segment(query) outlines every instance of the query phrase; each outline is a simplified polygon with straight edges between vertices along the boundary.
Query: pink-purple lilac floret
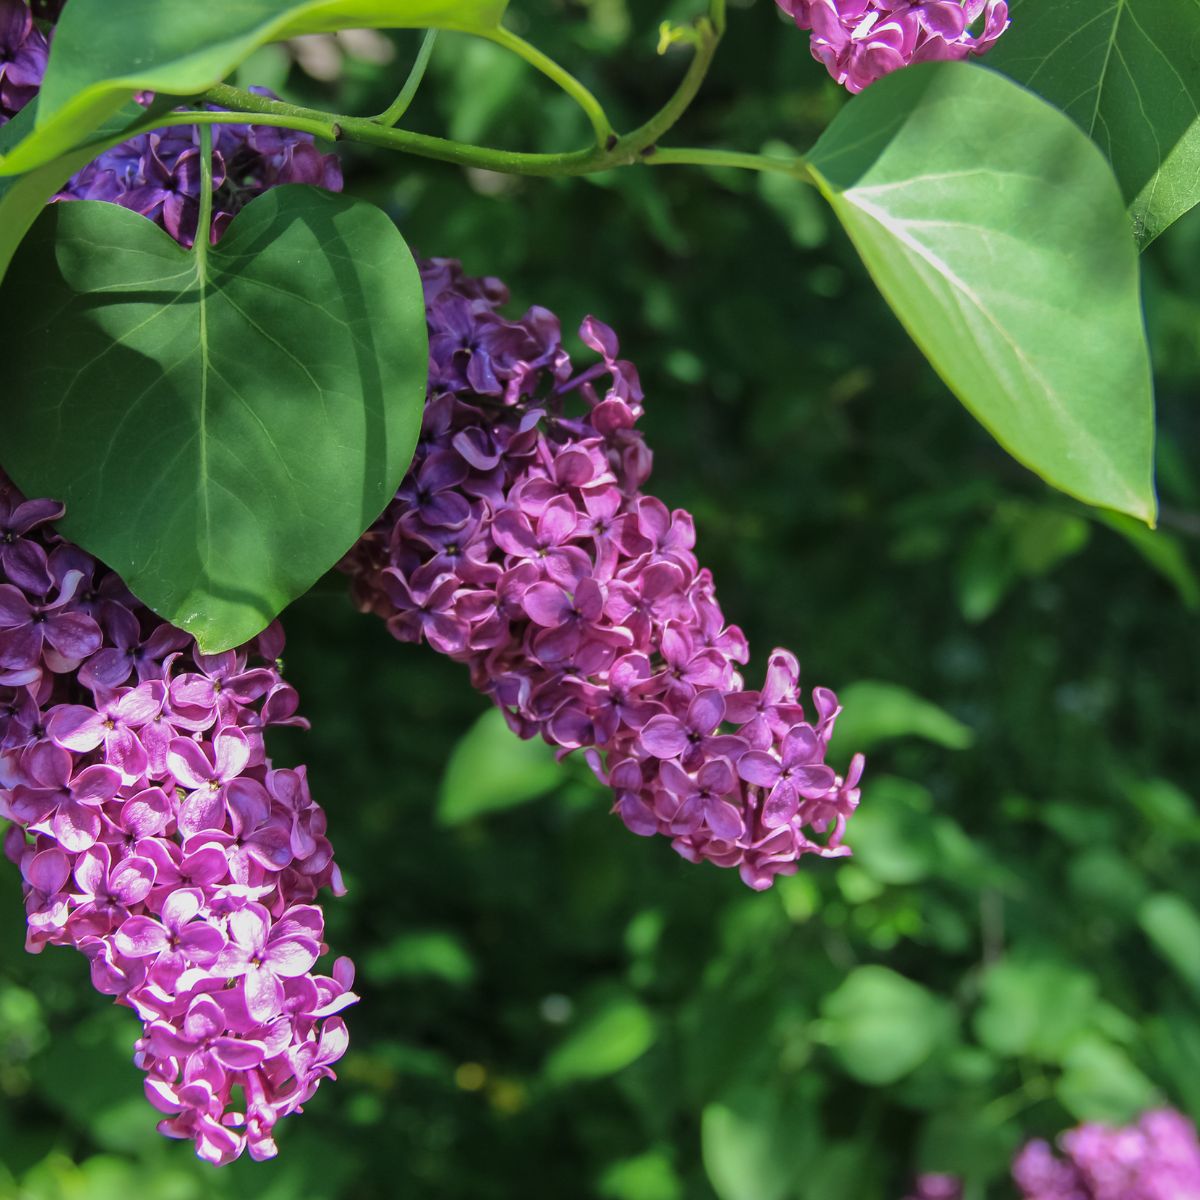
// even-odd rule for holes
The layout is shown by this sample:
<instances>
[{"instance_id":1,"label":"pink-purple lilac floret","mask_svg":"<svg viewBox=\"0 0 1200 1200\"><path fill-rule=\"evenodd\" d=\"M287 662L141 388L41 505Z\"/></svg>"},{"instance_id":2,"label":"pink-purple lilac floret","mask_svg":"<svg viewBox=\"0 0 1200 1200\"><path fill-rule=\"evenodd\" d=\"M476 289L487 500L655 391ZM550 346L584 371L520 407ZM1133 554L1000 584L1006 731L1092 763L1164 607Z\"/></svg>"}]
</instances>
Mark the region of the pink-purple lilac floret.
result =
<instances>
[{"instance_id":1,"label":"pink-purple lilac floret","mask_svg":"<svg viewBox=\"0 0 1200 1200\"><path fill-rule=\"evenodd\" d=\"M811 54L825 65L833 79L855 94L885 75L914 63L963 59L970 55L985 54L1010 25L1006 0L776 0L780 8L794 19L799 28L811 31Z\"/></svg>"},{"instance_id":2,"label":"pink-purple lilac floret","mask_svg":"<svg viewBox=\"0 0 1200 1200\"><path fill-rule=\"evenodd\" d=\"M274 1156L273 1127L282 1116L299 1111L347 1048L346 1026L337 1013L354 1002L350 961L339 958L328 976L315 971L323 946L323 911L314 902L321 887L344 893L326 833L325 816L311 798L304 770L274 769L264 750L263 730L275 725L302 725L296 692L279 675L283 633L274 625L247 648L211 656L138 603L116 576L52 531L62 506L47 500L25 501L0 473L0 816L11 820L3 848L22 873L27 911L27 949L70 945L88 956L95 988L135 1010L144 1027L134 1055L165 1134L194 1140L198 1156L215 1163ZM240 1089L245 1108L234 1107L233 1089Z\"/></svg>"},{"instance_id":3,"label":"pink-purple lilac floret","mask_svg":"<svg viewBox=\"0 0 1200 1200\"><path fill-rule=\"evenodd\" d=\"M23 0L0 0L0 125L4 124L29 103L37 94L45 71L49 50L47 37L34 23L31 11Z\"/></svg>"},{"instance_id":4,"label":"pink-purple lilac floret","mask_svg":"<svg viewBox=\"0 0 1200 1200\"><path fill-rule=\"evenodd\" d=\"M683 858L736 868L756 890L793 871L803 855L842 856L844 825L859 800L860 755L842 777L823 761L839 705L831 691L815 688L807 711L800 703L798 660L784 649L772 653L762 689L747 691L738 668L749 658L745 636L720 611L711 573L696 561L693 518L644 492L652 457L636 427L644 402L637 370L621 357L613 330L589 317L580 336L603 362L577 374L561 342L558 319L536 306L515 322L500 315L508 291L495 279L471 279L451 260L431 260L422 267L432 352L429 394L417 456L393 503L344 562L361 608L381 615L398 640L423 642L469 667L474 686L492 698L520 737L540 736L563 751L583 750L598 777L615 791L615 812L637 835L666 835Z\"/></svg>"}]
</instances>

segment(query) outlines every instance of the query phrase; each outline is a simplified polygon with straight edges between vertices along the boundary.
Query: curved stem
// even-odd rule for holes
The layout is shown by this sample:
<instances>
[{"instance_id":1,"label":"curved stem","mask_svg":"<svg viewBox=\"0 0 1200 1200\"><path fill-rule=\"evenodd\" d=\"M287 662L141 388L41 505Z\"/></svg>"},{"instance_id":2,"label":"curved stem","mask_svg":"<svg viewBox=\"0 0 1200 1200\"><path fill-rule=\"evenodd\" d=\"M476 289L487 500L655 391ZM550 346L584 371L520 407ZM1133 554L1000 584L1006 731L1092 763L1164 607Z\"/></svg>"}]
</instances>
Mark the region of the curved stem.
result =
<instances>
[{"instance_id":1,"label":"curved stem","mask_svg":"<svg viewBox=\"0 0 1200 1200\"><path fill-rule=\"evenodd\" d=\"M606 145L613 133L612 126L600 102L582 83L552 59L509 30L499 27L492 30L480 31L478 35L515 53L558 86L577 103L587 116L592 125L598 145Z\"/></svg>"},{"instance_id":2,"label":"curved stem","mask_svg":"<svg viewBox=\"0 0 1200 1200\"><path fill-rule=\"evenodd\" d=\"M395 126L403 116L410 106L423 79L436 43L438 31L435 27L427 30L413 65L403 87L391 105L375 118L378 123L390 127Z\"/></svg>"},{"instance_id":3,"label":"curved stem","mask_svg":"<svg viewBox=\"0 0 1200 1200\"><path fill-rule=\"evenodd\" d=\"M787 175L809 183L813 182L805 159L798 157L787 159L737 151L702 148L660 148L655 154L645 160L648 165L693 165L732 168Z\"/></svg>"}]
</instances>

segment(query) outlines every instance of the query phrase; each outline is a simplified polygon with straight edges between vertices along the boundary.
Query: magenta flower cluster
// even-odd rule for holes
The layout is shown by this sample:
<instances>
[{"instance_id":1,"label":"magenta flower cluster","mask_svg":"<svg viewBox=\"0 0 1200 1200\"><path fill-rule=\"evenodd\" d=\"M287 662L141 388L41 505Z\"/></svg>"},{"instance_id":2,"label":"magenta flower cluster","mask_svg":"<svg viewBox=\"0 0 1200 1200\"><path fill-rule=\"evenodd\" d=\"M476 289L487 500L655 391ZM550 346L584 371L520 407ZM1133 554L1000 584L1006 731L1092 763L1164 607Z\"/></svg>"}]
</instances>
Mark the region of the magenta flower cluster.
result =
<instances>
[{"instance_id":1,"label":"magenta flower cluster","mask_svg":"<svg viewBox=\"0 0 1200 1200\"><path fill-rule=\"evenodd\" d=\"M1149 1112L1128 1127L1114 1128L1087 1123L1060 1136L1060 1156L1044 1141L1033 1141L1024 1148L1014 1163L1013 1176L1024 1200L1195 1200L1200 1197L1200 1145L1194 1125L1179 1112L1164 1109Z\"/></svg>"},{"instance_id":2,"label":"magenta flower cluster","mask_svg":"<svg viewBox=\"0 0 1200 1200\"><path fill-rule=\"evenodd\" d=\"M904 1200L963 1200L963 1185L956 1177L944 1174L925 1174L918 1178L912 1191Z\"/></svg>"},{"instance_id":3,"label":"magenta flower cluster","mask_svg":"<svg viewBox=\"0 0 1200 1200\"><path fill-rule=\"evenodd\" d=\"M861 755L842 778L823 760L839 705L831 691L814 689L811 718L800 703L798 661L784 649L772 653L762 689L746 691L738 668L749 656L745 637L722 616L711 573L697 564L692 517L643 492L652 458L637 428L644 398L635 367L621 358L613 331L589 317L580 336L603 361L576 375L561 342L558 320L540 307L511 322L498 312L508 293L497 280L467 278L455 262L434 259L422 268L432 349L429 391L418 454L393 503L345 560L360 606L383 617L398 640L423 642L470 667L473 685L499 704L517 735L542 738L564 751L583 750L599 778L615 791L615 810L635 834L665 834L684 858L738 868L750 887L766 888L777 874L792 874L803 854L841 855L844 824L857 804Z\"/></svg>"},{"instance_id":4,"label":"magenta flower cluster","mask_svg":"<svg viewBox=\"0 0 1200 1200\"><path fill-rule=\"evenodd\" d=\"M160 1131L194 1141L200 1158L225 1164L247 1150L257 1159L274 1155L273 1127L281 1117L300 1109L346 1049L346 1028L337 1013L355 1001L350 961L340 958L329 976L314 972L323 947L323 913L313 902L322 886L343 894L321 810L311 798L304 770L275 769L264 752L263 730L274 725L300 725L297 695L278 672L283 635L275 625L247 648L211 656L139 604L116 576L49 529L63 508L47 500L24 501L0 474L0 815L10 821L3 849L23 874L29 951L49 945L73 946L87 956L95 988L134 1010L145 1026L135 1053L150 1101L164 1114Z\"/></svg>"},{"instance_id":5,"label":"magenta flower cluster","mask_svg":"<svg viewBox=\"0 0 1200 1200\"><path fill-rule=\"evenodd\" d=\"M22 0L0 0L0 125L4 124L29 103L37 94L45 71L49 50L47 38L34 22L31 10Z\"/></svg>"},{"instance_id":6,"label":"magenta flower cluster","mask_svg":"<svg viewBox=\"0 0 1200 1200\"><path fill-rule=\"evenodd\" d=\"M810 30L812 55L826 66L832 78L855 94L888 73L915 63L959 59L988 52L1010 24L1006 0L776 0L780 8L794 19L799 29Z\"/></svg>"},{"instance_id":7,"label":"magenta flower cluster","mask_svg":"<svg viewBox=\"0 0 1200 1200\"><path fill-rule=\"evenodd\" d=\"M140 135L105 152L69 180L54 200L96 200L114 203L149 217L185 247L193 244L198 220L201 175L199 131L193 126L179 126ZM215 243L241 208L268 189L288 183L309 184L340 192L344 181L337 156L320 154L310 134L272 127L234 124L212 126L214 187L211 239ZM47 65L48 39L35 24L25 0L0 0L0 125L12 117L36 96Z\"/></svg>"}]
</instances>

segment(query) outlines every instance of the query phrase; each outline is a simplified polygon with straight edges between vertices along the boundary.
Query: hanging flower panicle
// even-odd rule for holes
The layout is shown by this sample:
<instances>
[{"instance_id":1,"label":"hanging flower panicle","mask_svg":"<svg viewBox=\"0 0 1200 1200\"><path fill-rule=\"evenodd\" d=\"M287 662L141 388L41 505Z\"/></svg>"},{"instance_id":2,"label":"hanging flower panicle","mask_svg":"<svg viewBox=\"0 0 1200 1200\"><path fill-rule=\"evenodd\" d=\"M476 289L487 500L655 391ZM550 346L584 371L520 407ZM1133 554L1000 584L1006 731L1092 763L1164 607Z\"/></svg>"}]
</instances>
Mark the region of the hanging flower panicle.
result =
<instances>
[{"instance_id":1,"label":"hanging flower panicle","mask_svg":"<svg viewBox=\"0 0 1200 1200\"><path fill-rule=\"evenodd\" d=\"M326 833L326 817L311 798L304 770L275 769L266 755L262 733L271 726L302 725L296 693L279 674L283 633L274 625L251 645L219 655L201 655L191 638L140 606L116 575L52 532L63 507L49 500L25 501L0 474L0 816L12 822L2 844L24 879L28 950L39 953L46 945L74 946L89 958L95 988L136 1011L144 1026L135 1054L149 1100L165 1115L158 1128L169 1136L192 1139L201 1158L224 1164L247 1150L255 1159L274 1156L273 1128L281 1117L301 1109L346 1049L346 1028L338 1013L355 1001L350 960L339 959L328 976L315 970L324 948L320 888L345 893Z\"/></svg>"},{"instance_id":2,"label":"hanging flower panicle","mask_svg":"<svg viewBox=\"0 0 1200 1200\"><path fill-rule=\"evenodd\" d=\"M721 613L711 573L696 561L693 518L643 491L652 457L636 427L644 400L636 368L621 358L613 330L589 317L579 332L602 362L576 374L561 343L559 321L540 307L511 322L498 312L508 293L499 280L467 278L455 261L433 259L422 267L431 342L429 394L417 456L392 505L344 561L360 606L383 617L398 640L423 642L469 667L473 684L500 705L515 733L585 753L595 772L615 792L615 810L632 832L666 835L684 858L738 868L750 887L766 888L777 874L792 874L803 855L842 856L844 824L858 802L861 755L842 777L823 761L839 705L831 691L814 688L808 711L800 704L798 660L784 649L772 653L762 688L746 691L738 668L749 656L745 637Z\"/></svg>"},{"instance_id":3,"label":"hanging flower panicle","mask_svg":"<svg viewBox=\"0 0 1200 1200\"><path fill-rule=\"evenodd\" d=\"M810 31L812 55L826 66L832 78L855 94L890 72L919 62L955 60L988 52L1010 24L1007 0L776 0L780 8L794 19L799 28Z\"/></svg>"}]
</instances>

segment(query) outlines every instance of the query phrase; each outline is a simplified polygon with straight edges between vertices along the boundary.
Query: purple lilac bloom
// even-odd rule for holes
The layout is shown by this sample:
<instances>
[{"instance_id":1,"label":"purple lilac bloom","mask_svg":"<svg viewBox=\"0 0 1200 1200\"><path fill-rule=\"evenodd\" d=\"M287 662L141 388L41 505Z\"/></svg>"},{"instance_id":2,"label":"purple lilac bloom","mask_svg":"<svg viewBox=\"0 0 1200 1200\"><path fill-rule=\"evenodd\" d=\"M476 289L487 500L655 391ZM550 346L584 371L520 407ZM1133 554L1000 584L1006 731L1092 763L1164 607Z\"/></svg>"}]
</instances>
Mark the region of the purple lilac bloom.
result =
<instances>
[{"instance_id":1,"label":"purple lilac bloom","mask_svg":"<svg viewBox=\"0 0 1200 1200\"><path fill-rule=\"evenodd\" d=\"M83 199L113 202L150 218L184 246L193 244L199 215L200 141L198 128L183 125L142 134L107 151L73 177L54 198L59 201ZM210 240L216 242L239 210L266 190L285 184L308 184L340 192L343 183L340 165L335 155L321 155L310 134L271 127L238 124L212 126L214 200ZM47 65L48 38L38 29L24 0L0 0L0 125L12 117L36 95ZM261 95L271 95L266 89L254 88Z\"/></svg>"},{"instance_id":2,"label":"purple lilac bloom","mask_svg":"<svg viewBox=\"0 0 1200 1200\"><path fill-rule=\"evenodd\" d=\"M810 30L812 55L826 66L832 78L855 94L888 73L917 62L961 59L988 52L1010 24L1006 0L776 0L780 8L794 19L799 29Z\"/></svg>"},{"instance_id":3,"label":"purple lilac bloom","mask_svg":"<svg viewBox=\"0 0 1200 1200\"><path fill-rule=\"evenodd\" d=\"M1193 1123L1176 1111L1163 1109L1146 1113L1135 1123L1121 1129L1086 1123L1059 1137L1060 1156L1044 1140L1029 1142L1014 1162L1013 1175L1024 1200L1200 1200L1200 1145Z\"/></svg>"},{"instance_id":4,"label":"purple lilac bloom","mask_svg":"<svg viewBox=\"0 0 1200 1200\"><path fill-rule=\"evenodd\" d=\"M45 71L49 50L47 38L34 23L32 12L23 0L0 0L0 125L5 124L36 96Z\"/></svg>"},{"instance_id":5,"label":"purple lilac bloom","mask_svg":"<svg viewBox=\"0 0 1200 1200\"><path fill-rule=\"evenodd\" d=\"M47 944L73 946L88 956L96 989L135 1010L145 1028L134 1053L151 1103L164 1114L159 1129L168 1136L193 1140L199 1157L220 1165L248 1152L259 1160L276 1154L272 1130L279 1118L301 1109L347 1046L341 1011L356 1000L350 960L337 959L329 976L315 972L323 951L324 914L314 902L322 886L344 894L320 810L311 797L303 770L274 769L264 749L263 730L270 725L301 725L295 693L278 672L284 636L276 625L237 651L209 656L137 602L116 577L51 530L63 506L47 501L25 501L0 472L0 816L12 821L3 849L23 875L27 914L27 948L36 954Z\"/></svg>"},{"instance_id":6,"label":"purple lilac bloom","mask_svg":"<svg viewBox=\"0 0 1200 1200\"><path fill-rule=\"evenodd\" d=\"M962 1200L963 1192L962 1184L956 1177L943 1174L924 1174L917 1179L913 1190L904 1200Z\"/></svg>"},{"instance_id":7,"label":"purple lilac bloom","mask_svg":"<svg viewBox=\"0 0 1200 1200\"><path fill-rule=\"evenodd\" d=\"M589 317L580 336L604 361L575 375L553 314L536 307L514 322L499 314L508 292L498 280L470 278L451 260L431 260L422 267L431 342L431 372L422 435L412 466L390 507L344 561L359 606L382 617L399 641L423 641L469 667L473 684L501 707L515 733L584 752L596 775L615 792L615 811L635 834L664 834L684 858L738 868L747 884L761 890L807 855L844 856L843 827L859 801L860 755L841 776L823 761L839 705L831 691L813 689L810 713L799 702L799 664L786 649L772 653L762 691L746 691L738 667L749 658L745 636L723 618L710 572L695 559L693 520L643 491L652 458L636 425L644 407L637 370L622 358L613 331Z\"/></svg>"}]
</instances>

